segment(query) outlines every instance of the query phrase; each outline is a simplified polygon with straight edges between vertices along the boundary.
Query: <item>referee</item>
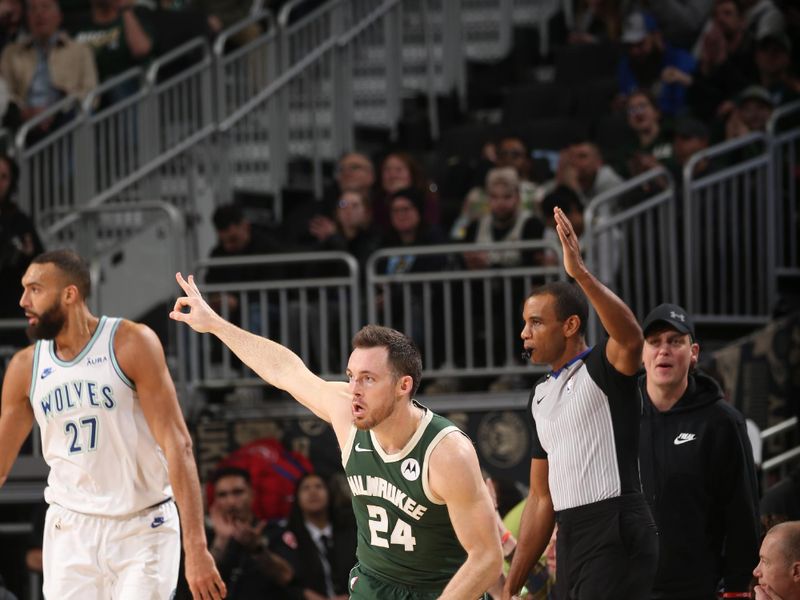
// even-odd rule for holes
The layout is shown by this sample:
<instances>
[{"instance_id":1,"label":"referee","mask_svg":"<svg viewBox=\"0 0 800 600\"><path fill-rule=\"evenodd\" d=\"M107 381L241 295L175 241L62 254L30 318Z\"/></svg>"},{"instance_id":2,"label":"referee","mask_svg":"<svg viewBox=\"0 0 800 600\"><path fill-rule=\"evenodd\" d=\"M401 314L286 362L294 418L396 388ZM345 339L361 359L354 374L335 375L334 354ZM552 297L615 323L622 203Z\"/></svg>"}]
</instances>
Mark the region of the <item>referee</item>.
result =
<instances>
[{"instance_id":1,"label":"referee","mask_svg":"<svg viewBox=\"0 0 800 600\"><path fill-rule=\"evenodd\" d=\"M582 260L578 241L571 224L559 207L554 209L556 228L563 249L565 270L579 285L557 282L540 287L524 302L522 340L531 362L550 365L551 372L539 380L530 394L529 409L533 421L530 490L522 518L518 544L502 596L506 600L519 592L532 565L539 559L550 538L555 521L558 525L556 549L557 563L556 586L558 600L648 599L658 559L657 531L650 511L642 494L638 468L638 443L641 403L635 375L642 361L643 334L631 310L588 271ZM584 334L588 315L587 296L610 337L593 347L587 347Z\"/></svg>"}]
</instances>

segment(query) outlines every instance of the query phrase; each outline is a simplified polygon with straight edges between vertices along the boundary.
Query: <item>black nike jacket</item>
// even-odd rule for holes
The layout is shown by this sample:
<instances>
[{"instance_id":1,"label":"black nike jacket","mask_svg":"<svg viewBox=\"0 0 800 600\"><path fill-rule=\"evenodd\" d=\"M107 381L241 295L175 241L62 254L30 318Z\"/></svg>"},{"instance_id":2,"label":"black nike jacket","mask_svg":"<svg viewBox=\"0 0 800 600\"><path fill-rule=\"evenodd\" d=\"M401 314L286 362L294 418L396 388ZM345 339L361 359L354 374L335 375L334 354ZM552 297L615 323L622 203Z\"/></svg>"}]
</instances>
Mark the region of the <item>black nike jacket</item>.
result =
<instances>
[{"instance_id":1,"label":"black nike jacket","mask_svg":"<svg viewBox=\"0 0 800 600\"><path fill-rule=\"evenodd\" d=\"M713 598L721 580L726 591L747 591L753 570L758 560L759 522L756 478L752 452L743 416L724 400L721 390L713 379L697 371L689 376L689 385L684 395L668 412L658 412L647 395L645 376L640 377L639 386L642 396L642 412L640 436L640 465L642 486L659 530L660 559L652 596L654 600L672 600L694 598Z\"/></svg>"}]
</instances>

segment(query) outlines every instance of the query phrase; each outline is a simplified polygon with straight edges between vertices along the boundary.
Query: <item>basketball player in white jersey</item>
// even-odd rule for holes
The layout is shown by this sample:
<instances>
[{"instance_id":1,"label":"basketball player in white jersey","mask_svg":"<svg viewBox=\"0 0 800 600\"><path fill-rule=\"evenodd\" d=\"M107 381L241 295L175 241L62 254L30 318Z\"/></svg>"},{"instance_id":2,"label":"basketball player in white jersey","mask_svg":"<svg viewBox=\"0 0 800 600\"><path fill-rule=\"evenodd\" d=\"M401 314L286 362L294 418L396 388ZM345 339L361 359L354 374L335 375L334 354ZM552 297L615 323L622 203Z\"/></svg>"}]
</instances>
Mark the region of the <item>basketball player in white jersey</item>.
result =
<instances>
[{"instance_id":1,"label":"basketball player in white jersey","mask_svg":"<svg viewBox=\"0 0 800 600\"><path fill-rule=\"evenodd\" d=\"M35 257L23 277L21 305L28 320L30 336L38 342L16 353L10 362L3 382L0 418L0 486L4 482L35 417L41 430L43 456L50 467L45 497L49 504L43 542L44 596L49 600L168 600L175 592L179 566L181 529L186 557L186 577L195 599L214 600L225 597L225 587L207 549L200 489L189 433L184 422L160 342L150 328L129 321L92 315L85 302L91 290L87 264L71 250L58 250Z\"/></svg>"}]
</instances>

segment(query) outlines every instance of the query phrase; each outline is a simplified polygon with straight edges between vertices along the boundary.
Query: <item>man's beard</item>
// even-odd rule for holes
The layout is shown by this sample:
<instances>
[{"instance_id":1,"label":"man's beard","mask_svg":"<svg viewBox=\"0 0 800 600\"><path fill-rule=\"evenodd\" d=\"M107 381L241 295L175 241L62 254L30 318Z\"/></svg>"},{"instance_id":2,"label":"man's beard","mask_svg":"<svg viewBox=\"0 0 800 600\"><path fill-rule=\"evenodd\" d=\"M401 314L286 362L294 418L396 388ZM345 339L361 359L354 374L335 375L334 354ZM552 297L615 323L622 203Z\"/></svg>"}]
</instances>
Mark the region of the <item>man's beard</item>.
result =
<instances>
[{"instance_id":1,"label":"man's beard","mask_svg":"<svg viewBox=\"0 0 800 600\"><path fill-rule=\"evenodd\" d=\"M60 304L56 303L41 314L37 316L39 321L34 325L28 325L26 332L28 336L32 341L41 340L53 340L63 328L66 319Z\"/></svg>"},{"instance_id":2,"label":"man's beard","mask_svg":"<svg viewBox=\"0 0 800 600\"><path fill-rule=\"evenodd\" d=\"M391 403L381 408L380 411L374 414L370 417L362 420L360 423L354 419L353 423L357 429L364 431L373 429L392 415L394 411L397 407L398 401L396 400Z\"/></svg>"}]
</instances>

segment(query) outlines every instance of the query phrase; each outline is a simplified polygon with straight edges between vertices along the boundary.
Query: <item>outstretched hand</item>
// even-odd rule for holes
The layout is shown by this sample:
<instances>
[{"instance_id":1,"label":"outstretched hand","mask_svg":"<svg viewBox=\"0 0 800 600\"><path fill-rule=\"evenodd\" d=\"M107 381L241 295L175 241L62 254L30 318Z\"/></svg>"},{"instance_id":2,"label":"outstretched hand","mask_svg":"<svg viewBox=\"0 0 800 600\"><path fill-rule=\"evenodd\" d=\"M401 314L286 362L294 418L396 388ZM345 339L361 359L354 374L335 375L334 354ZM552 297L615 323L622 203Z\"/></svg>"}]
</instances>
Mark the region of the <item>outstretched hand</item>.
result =
<instances>
[{"instance_id":1,"label":"outstretched hand","mask_svg":"<svg viewBox=\"0 0 800 600\"><path fill-rule=\"evenodd\" d=\"M559 207L554 207L554 217L556 224L556 230L562 245L564 265L567 274L574 279L581 273L585 268L581 254L578 238L571 223L564 213Z\"/></svg>"},{"instance_id":2,"label":"outstretched hand","mask_svg":"<svg viewBox=\"0 0 800 600\"><path fill-rule=\"evenodd\" d=\"M194 280L194 276L190 274L187 281L179 271L176 275L176 280L186 295L177 299L169 317L174 320L184 322L197 332L204 333L209 332L213 324L219 317L203 298ZM184 312L185 308L189 308L188 312Z\"/></svg>"}]
</instances>

